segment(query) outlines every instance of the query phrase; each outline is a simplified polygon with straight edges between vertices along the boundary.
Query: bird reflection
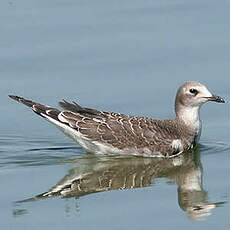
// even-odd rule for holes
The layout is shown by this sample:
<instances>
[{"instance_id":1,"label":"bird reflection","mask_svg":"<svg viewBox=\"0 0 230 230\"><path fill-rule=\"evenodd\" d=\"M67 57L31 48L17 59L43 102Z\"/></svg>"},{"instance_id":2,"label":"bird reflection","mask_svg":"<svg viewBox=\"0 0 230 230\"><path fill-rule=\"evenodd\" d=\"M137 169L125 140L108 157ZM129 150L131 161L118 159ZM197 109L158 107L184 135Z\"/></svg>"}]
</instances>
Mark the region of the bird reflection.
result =
<instances>
[{"instance_id":1,"label":"bird reflection","mask_svg":"<svg viewBox=\"0 0 230 230\"><path fill-rule=\"evenodd\" d=\"M185 211L190 219L199 220L204 218L211 214L212 209L222 204L221 202L217 203L209 203L207 200L207 193L202 186L202 166L200 160L199 148L172 158L167 159L163 158L153 158L114 156L101 156L89 154L85 154L80 158L73 160L74 166L64 178L59 181L60 182L46 192L24 201L29 201L57 196L61 196L65 198L74 197L78 198L85 195L98 192L113 190L131 189L149 186L153 184L155 179L162 178L168 178L170 182L178 185L178 202L181 209Z\"/></svg>"}]
</instances>

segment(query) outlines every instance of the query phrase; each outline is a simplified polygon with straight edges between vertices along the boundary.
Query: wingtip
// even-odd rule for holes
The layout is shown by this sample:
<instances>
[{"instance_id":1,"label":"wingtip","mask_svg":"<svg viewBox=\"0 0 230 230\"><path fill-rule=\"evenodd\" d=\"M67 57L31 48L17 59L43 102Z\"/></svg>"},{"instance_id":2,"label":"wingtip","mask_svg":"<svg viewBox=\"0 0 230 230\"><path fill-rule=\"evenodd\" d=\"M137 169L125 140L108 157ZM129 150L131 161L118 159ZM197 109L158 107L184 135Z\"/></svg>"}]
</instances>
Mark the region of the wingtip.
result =
<instances>
[{"instance_id":1,"label":"wingtip","mask_svg":"<svg viewBox=\"0 0 230 230\"><path fill-rule=\"evenodd\" d=\"M13 95L8 95L11 99L18 100L19 100L20 97Z\"/></svg>"},{"instance_id":2,"label":"wingtip","mask_svg":"<svg viewBox=\"0 0 230 230\"><path fill-rule=\"evenodd\" d=\"M31 101L19 96L12 95L8 95L11 99L16 100L16 101L21 103L27 106L31 107L35 104L37 104L35 102Z\"/></svg>"}]
</instances>

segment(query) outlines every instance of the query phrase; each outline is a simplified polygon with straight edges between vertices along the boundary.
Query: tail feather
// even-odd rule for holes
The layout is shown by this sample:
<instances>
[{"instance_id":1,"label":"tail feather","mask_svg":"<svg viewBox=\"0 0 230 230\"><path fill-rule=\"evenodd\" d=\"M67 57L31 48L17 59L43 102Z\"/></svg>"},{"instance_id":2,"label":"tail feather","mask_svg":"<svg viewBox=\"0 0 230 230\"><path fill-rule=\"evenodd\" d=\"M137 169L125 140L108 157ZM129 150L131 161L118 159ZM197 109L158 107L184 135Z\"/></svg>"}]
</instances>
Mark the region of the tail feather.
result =
<instances>
[{"instance_id":1,"label":"tail feather","mask_svg":"<svg viewBox=\"0 0 230 230\"><path fill-rule=\"evenodd\" d=\"M81 106L75 102L70 103L64 100L59 102L59 105L66 110L76 113L80 114L86 117L95 118L99 117L100 118L107 118L107 115L104 113L95 109L87 108Z\"/></svg>"},{"instance_id":2,"label":"tail feather","mask_svg":"<svg viewBox=\"0 0 230 230\"><path fill-rule=\"evenodd\" d=\"M70 103L63 99L63 101L61 101L60 100L59 105L66 110L78 113L80 113L78 112L83 110L83 108L81 106L74 102L72 103Z\"/></svg>"}]
</instances>

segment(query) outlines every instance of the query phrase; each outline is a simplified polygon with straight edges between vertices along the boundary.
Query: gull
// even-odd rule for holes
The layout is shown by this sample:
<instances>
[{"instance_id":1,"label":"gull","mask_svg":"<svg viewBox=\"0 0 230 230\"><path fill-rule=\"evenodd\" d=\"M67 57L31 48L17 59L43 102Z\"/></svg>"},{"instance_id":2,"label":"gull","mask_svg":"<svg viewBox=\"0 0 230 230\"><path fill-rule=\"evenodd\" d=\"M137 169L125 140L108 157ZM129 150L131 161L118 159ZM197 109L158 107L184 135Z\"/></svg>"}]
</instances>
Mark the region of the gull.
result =
<instances>
[{"instance_id":1,"label":"gull","mask_svg":"<svg viewBox=\"0 0 230 230\"><path fill-rule=\"evenodd\" d=\"M209 90L202 83L192 81L186 82L180 86L177 92L175 102L175 118L163 120L147 117L133 116L112 112L106 112L83 107L74 102L70 103L64 100L58 103L65 110L61 110L25 99L22 97L11 95L9 97L31 108L36 113L58 127L63 132L77 142L88 152L92 152L98 154L123 154L144 156L151 157L172 157L194 148L199 141L201 133L202 125L200 118L200 109L203 104L209 101L224 103L224 99L218 96L211 94Z\"/></svg>"}]
</instances>

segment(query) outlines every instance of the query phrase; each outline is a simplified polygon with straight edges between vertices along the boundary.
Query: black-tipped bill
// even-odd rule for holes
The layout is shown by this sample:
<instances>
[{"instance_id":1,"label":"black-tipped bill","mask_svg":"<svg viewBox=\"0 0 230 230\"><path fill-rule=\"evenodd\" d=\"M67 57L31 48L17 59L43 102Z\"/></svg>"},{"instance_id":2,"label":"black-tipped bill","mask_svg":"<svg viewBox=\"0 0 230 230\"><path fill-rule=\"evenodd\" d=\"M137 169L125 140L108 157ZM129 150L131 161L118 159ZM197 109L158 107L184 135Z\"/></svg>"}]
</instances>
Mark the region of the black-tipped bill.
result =
<instances>
[{"instance_id":1,"label":"black-tipped bill","mask_svg":"<svg viewBox=\"0 0 230 230\"><path fill-rule=\"evenodd\" d=\"M208 97L206 98L210 101L214 101L220 103L225 103L225 100L219 96L214 95L210 97Z\"/></svg>"}]
</instances>

